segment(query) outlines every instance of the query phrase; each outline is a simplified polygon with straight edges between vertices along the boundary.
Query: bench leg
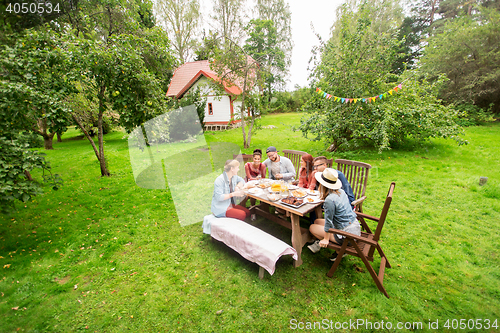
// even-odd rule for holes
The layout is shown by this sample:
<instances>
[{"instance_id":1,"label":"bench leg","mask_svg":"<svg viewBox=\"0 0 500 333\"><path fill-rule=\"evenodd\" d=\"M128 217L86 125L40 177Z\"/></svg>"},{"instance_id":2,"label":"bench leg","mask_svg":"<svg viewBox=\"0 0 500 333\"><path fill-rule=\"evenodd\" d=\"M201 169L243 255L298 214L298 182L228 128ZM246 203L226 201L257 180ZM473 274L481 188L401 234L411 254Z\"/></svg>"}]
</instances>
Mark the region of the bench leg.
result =
<instances>
[{"instance_id":1,"label":"bench leg","mask_svg":"<svg viewBox=\"0 0 500 333\"><path fill-rule=\"evenodd\" d=\"M264 278L265 271L263 267L259 266L259 278L262 279Z\"/></svg>"}]
</instances>

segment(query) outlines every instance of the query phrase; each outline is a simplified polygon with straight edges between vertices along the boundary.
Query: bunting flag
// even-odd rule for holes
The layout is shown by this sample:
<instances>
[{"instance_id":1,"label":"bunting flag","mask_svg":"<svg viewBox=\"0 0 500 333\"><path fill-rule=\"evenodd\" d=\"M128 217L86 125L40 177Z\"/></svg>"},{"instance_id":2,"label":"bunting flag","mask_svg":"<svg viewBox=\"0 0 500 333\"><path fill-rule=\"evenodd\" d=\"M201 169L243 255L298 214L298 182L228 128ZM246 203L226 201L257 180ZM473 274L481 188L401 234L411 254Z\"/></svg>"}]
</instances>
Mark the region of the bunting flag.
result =
<instances>
[{"instance_id":1,"label":"bunting flag","mask_svg":"<svg viewBox=\"0 0 500 333\"><path fill-rule=\"evenodd\" d=\"M397 92L402 89L402 83L401 83L388 91L371 97L366 97L350 98L342 97L331 95L323 91L319 88L316 88L316 92L324 97L324 98L329 99L333 98L334 103L335 102L339 101L341 103L354 103L354 104L358 102L367 103L375 102L377 98L378 99L382 100L387 98L388 94L392 96L394 92Z\"/></svg>"}]
</instances>

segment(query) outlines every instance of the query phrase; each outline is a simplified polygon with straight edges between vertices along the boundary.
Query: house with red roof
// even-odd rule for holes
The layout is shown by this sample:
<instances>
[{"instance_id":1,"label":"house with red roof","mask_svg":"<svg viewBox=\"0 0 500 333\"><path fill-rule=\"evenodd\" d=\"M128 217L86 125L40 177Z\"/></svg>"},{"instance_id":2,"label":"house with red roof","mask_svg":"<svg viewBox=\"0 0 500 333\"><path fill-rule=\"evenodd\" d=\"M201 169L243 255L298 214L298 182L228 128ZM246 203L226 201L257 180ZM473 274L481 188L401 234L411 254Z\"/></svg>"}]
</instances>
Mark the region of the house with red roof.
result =
<instances>
[{"instance_id":1,"label":"house with red roof","mask_svg":"<svg viewBox=\"0 0 500 333\"><path fill-rule=\"evenodd\" d=\"M228 125L240 122L239 117L241 102L236 99L243 92L237 85L224 81L224 94L222 95L210 86L210 82L220 82L221 80L218 75L210 68L210 64L208 60L201 61L189 62L182 65L175 70L167 92L167 97L181 98L192 89L200 88L203 95L207 98L204 121L205 123L205 128L210 130L225 129Z\"/></svg>"}]
</instances>

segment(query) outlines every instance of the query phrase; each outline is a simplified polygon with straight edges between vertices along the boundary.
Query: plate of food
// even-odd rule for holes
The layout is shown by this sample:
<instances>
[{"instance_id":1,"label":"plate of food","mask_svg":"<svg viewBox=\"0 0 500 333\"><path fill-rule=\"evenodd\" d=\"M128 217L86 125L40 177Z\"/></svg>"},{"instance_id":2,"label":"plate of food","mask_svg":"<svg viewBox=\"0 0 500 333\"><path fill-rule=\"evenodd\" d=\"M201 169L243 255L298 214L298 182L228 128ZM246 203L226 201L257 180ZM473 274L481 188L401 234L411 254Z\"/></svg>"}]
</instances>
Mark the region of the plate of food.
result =
<instances>
[{"instance_id":1,"label":"plate of food","mask_svg":"<svg viewBox=\"0 0 500 333\"><path fill-rule=\"evenodd\" d=\"M291 206L295 208L298 208L304 205L305 203L303 200L292 196L289 196L289 197L281 199L281 203L286 205Z\"/></svg>"},{"instance_id":2,"label":"plate of food","mask_svg":"<svg viewBox=\"0 0 500 333\"><path fill-rule=\"evenodd\" d=\"M313 195L314 196L319 195L319 191L315 190L308 190L305 192L309 195Z\"/></svg>"},{"instance_id":3,"label":"plate of food","mask_svg":"<svg viewBox=\"0 0 500 333\"><path fill-rule=\"evenodd\" d=\"M296 198L303 198L308 195L307 194L305 190L303 190L297 189L299 190L295 190L291 191L291 195Z\"/></svg>"},{"instance_id":4,"label":"plate of food","mask_svg":"<svg viewBox=\"0 0 500 333\"><path fill-rule=\"evenodd\" d=\"M273 201L277 201L282 198L281 197L279 194L274 193L271 193L267 194L267 196L269 200L275 202Z\"/></svg>"},{"instance_id":5,"label":"plate of food","mask_svg":"<svg viewBox=\"0 0 500 333\"><path fill-rule=\"evenodd\" d=\"M308 197L304 199L303 199L305 203L309 203L313 204L316 203L323 202L323 200L321 200L317 197Z\"/></svg>"},{"instance_id":6,"label":"plate of food","mask_svg":"<svg viewBox=\"0 0 500 333\"><path fill-rule=\"evenodd\" d=\"M254 183L250 181L251 182L248 182L243 186L247 189L251 189L256 187L255 183Z\"/></svg>"},{"instance_id":7,"label":"plate of food","mask_svg":"<svg viewBox=\"0 0 500 333\"><path fill-rule=\"evenodd\" d=\"M253 187L255 188L250 188L247 192L251 194L255 194L254 195L261 193L262 191L261 189L257 188Z\"/></svg>"},{"instance_id":8,"label":"plate of food","mask_svg":"<svg viewBox=\"0 0 500 333\"><path fill-rule=\"evenodd\" d=\"M269 187L272 185L268 182L262 182L259 184L255 186L262 189L264 189Z\"/></svg>"},{"instance_id":9,"label":"plate of food","mask_svg":"<svg viewBox=\"0 0 500 333\"><path fill-rule=\"evenodd\" d=\"M288 189L292 190L299 189L299 187L295 185L288 185Z\"/></svg>"}]
</instances>

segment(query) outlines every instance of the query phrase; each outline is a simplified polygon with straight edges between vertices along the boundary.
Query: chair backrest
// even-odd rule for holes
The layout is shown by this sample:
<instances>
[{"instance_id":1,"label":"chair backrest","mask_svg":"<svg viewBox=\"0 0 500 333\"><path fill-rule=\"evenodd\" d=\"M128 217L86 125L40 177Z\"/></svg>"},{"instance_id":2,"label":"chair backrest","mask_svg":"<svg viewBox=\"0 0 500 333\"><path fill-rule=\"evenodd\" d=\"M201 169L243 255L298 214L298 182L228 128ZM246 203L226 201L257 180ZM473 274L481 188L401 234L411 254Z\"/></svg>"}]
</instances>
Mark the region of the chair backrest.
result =
<instances>
[{"instance_id":1,"label":"chair backrest","mask_svg":"<svg viewBox=\"0 0 500 333\"><path fill-rule=\"evenodd\" d=\"M370 164L356 161L341 159L336 159L335 161L337 164L337 170L341 171L345 176L352 188L355 199L356 200L365 195L366 187L369 171L372 167Z\"/></svg>"},{"instance_id":2,"label":"chair backrest","mask_svg":"<svg viewBox=\"0 0 500 333\"><path fill-rule=\"evenodd\" d=\"M291 161L294 166L297 176L296 178L298 179L298 173L300 169L300 160L302 155L306 154L306 152L294 150L283 150L284 156L290 159Z\"/></svg>"},{"instance_id":3,"label":"chair backrest","mask_svg":"<svg viewBox=\"0 0 500 333\"><path fill-rule=\"evenodd\" d=\"M253 155L247 154L233 154L233 159L237 159L240 164L240 170L238 174L240 176L246 180L244 181L247 181L245 169L245 167L244 167L247 162L252 162L253 160Z\"/></svg>"},{"instance_id":4,"label":"chair backrest","mask_svg":"<svg viewBox=\"0 0 500 333\"><path fill-rule=\"evenodd\" d=\"M374 234L373 239L374 240L378 242L388 213L392 200L394 190L395 186L395 182L392 182L389 189L379 220Z\"/></svg>"},{"instance_id":5,"label":"chair backrest","mask_svg":"<svg viewBox=\"0 0 500 333\"><path fill-rule=\"evenodd\" d=\"M327 168L332 168L333 162L333 158L331 159L327 159L326 162L327 160L326 164L327 162Z\"/></svg>"}]
</instances>

